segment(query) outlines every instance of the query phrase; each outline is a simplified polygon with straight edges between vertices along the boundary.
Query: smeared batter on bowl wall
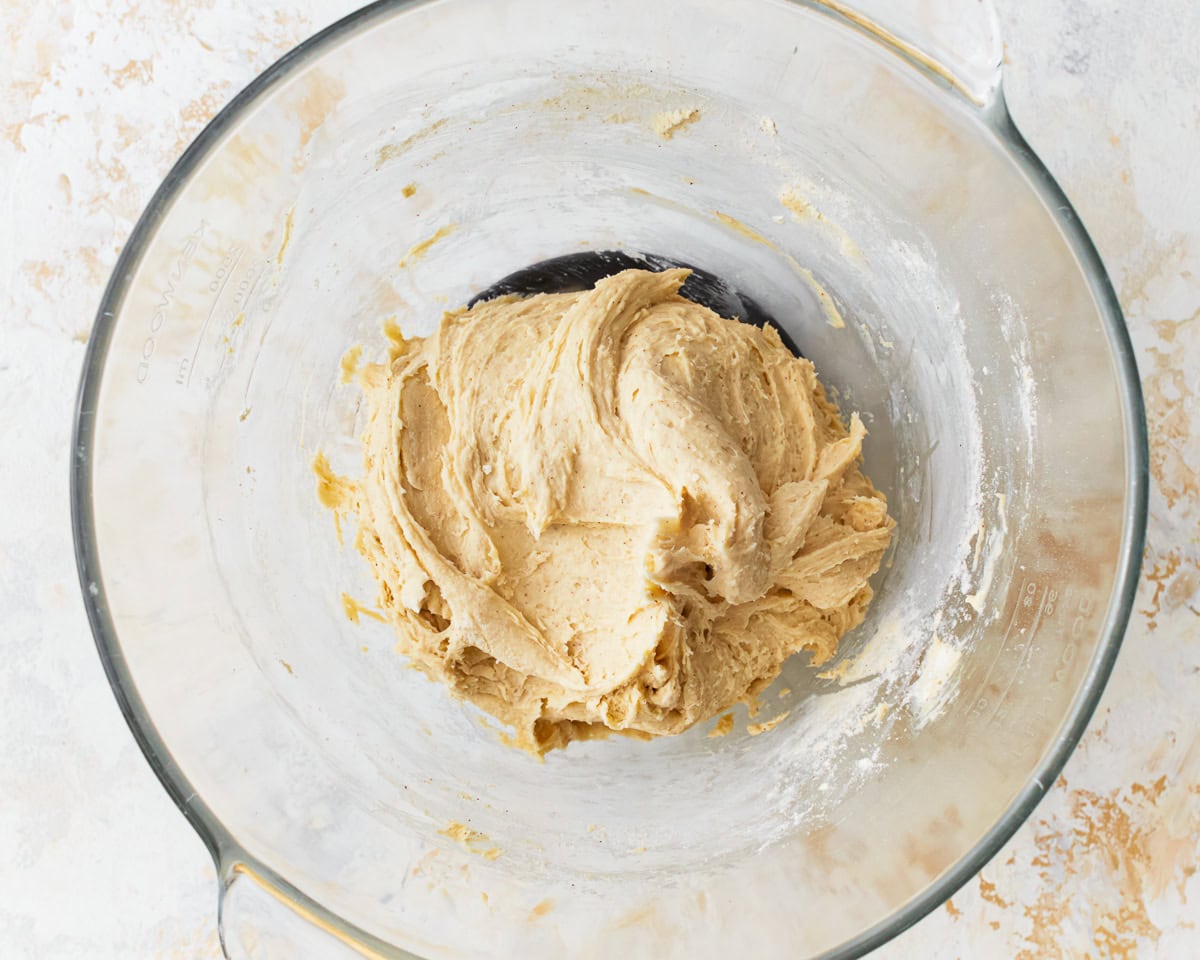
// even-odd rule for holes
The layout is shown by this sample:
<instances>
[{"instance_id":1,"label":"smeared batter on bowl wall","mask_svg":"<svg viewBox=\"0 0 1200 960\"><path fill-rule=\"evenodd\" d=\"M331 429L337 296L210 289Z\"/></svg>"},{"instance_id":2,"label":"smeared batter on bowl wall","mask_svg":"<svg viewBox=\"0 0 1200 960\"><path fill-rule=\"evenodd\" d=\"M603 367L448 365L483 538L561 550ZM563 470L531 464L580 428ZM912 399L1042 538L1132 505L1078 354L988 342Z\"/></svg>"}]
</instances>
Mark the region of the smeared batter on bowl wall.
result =
<instances>
[{"instance_id":1,"label":"smeared batter on bowl wall","mask_svg":"<svg viewBox=\"0 0 1200 960\"><path fill-rule=\"evenodd\" d=\"M364 475L339 489L338 503L358 518L357 543L378 581L378 605L396 629L400 648L422 671L515 728L517 745L538 752L614 731L641 737L678 733L763 690L791 654L807 649L817 664L832 656L842 635L861 621L872 594L868 580L877 569L894 529L885 500L858 468L865 429L856 414L846 428L808 361L791 354L773 330L725 319L677 294L689 271L628 271L600 281L591 291L494 300L446 315L435 335L398 343L388 364L367 366L360 375L370 416L363 440Z\"/></svg>"}]
</instances>

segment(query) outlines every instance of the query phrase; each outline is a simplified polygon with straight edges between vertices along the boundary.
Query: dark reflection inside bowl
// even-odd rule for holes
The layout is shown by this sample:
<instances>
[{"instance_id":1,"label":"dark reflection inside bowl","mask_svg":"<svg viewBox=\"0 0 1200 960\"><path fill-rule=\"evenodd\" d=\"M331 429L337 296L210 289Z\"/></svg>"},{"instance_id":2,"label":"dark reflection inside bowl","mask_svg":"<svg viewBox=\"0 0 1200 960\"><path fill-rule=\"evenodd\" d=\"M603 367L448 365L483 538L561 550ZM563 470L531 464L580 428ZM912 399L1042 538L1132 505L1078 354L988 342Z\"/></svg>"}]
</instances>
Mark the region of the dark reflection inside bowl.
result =
<instances>
[{"instance_id":1,"label":"dark reflection inside bowl","mask_svg":"<svg viewBox=\"0 0 1200 960\"><path fill-rule=\"evenodd\" d=\"M771 325L785 344L796 355L803 356L786 330L751 297L743 293L712 273L675 259L652 253L631 254L617 249L576 253L543 260L509 274L479 293L469 301L468 306L507 295L528 296L544 293L576 292L591 289L597 281L628 269L642 269L656 272L684 266L692 272L680 291L684 297L713 311L723 317L736 319L760 326Z\"/></svg>"}]
</instances>

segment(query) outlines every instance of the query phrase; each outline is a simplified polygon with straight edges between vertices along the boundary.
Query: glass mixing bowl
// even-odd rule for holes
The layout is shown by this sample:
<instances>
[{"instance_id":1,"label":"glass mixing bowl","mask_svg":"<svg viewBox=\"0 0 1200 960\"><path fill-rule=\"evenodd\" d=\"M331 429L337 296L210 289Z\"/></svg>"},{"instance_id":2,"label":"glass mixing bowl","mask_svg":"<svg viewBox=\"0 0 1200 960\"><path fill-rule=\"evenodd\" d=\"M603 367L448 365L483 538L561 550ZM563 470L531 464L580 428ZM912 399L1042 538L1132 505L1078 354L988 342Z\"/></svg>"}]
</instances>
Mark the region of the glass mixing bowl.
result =
<instances>
[{"instance_id":1,"label":"glass mixing bowl","mask_svg":"<svg viewBox=\"0 0 1200 960\"><path fill-rule=\"evenodd\" d=\"M371 6L318 35L267 71L202 133L155 196L118 262L91 340L79 401L73 497L79 567L95 634L115 692L153 768L212 851L221 877L221 934L229 957L859 956L936 906L998 850L1054 779L1096 704L1130 611L1144 531L1147 452L1137 375L1119 309L1099 259L1068 203L1011 124L1000 96L995 25L977 4L789 2L438 0ZM375 595L369 572L316 499L312 460L322 450L342 473L358 473L358 390L340 381L339 359L354 344L380 357L389 316L409 335L432 332L440 315L512 271L548 257L604 248L656 253L705 268L757 300L816 365L846 411L860 410L869 429L866 470L888 495L899 526L867 622L845 640L837 661L814 668L799 656L727 737L709 737L710 723L673 739L578 743L539 762L502 745L493 724L405 665L386 626L355 613Z\"/></svg>"}]
</instances>

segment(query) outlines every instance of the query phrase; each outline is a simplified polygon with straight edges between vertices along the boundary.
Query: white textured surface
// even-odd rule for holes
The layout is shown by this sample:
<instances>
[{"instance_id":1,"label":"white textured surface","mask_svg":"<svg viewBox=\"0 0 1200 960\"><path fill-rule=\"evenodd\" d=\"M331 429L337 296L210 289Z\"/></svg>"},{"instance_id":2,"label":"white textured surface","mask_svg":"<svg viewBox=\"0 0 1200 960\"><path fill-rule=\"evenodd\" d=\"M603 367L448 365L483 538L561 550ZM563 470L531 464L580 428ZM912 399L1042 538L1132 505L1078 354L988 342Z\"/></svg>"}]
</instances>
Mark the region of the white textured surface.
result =
<instances>
[{"instance_id":1,"label":"white textured surface","mask_svg":"<svg viewBox=\"0 0 1200 960\"><path fill-rule=\"evenodd\" d=\"M0 620L4 627L0 714L0 954L20 958L217 958L215 874L203 847L161 790L128 733L105 681L77 594L67 504L69 435L75 386L89 328L104 281L140 210L175 158L209 117L260 70L301 39L354 8L350 2L201 0L193 4L124 0L22 6L0 3L0 406L5 454L0 461ZM1139 602L1116 672L1090 730L1056 786L1006 848L946 906L876 954L882 958L1194 957L1200 954L1198 866L1200 859L1200 421L1200 145L1200 9L1187 0L1163 0L1153 8L1104 2L999 2L1008 53L1006 87L1018 124L1066 189L1104 256L1130 323L1148 400L1153 481L1148 549Z\"/></svg>"}]
</instances>

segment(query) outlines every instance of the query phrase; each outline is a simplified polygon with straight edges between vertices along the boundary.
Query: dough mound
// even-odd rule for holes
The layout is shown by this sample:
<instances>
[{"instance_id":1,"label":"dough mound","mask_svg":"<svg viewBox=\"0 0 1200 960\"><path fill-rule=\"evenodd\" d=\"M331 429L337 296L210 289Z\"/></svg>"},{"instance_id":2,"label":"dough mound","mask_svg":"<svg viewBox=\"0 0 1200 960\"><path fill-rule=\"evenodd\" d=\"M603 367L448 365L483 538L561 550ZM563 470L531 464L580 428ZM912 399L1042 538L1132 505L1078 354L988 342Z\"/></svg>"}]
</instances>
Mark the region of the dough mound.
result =
<instances>
[{"instance_id":1,"label":"dough mound","mask_svg":"<svg viewBox=\"0 0 1200 960\"><path fill-rule=\"evenodd\" d=\"M370 420L363 436L364 476L354 484L348 507L358 516L358 546L373 567L380 606L415 666L516 729L515 743L536 752L614 731L637 736L675 734L763 690L793 653L807 649L816 664L832 656L842 635L861 621L873 592L867 581L877 569L894 527L883 497L858 468L865 428L855 414L847 431L808 362L791 354L773 330L726 319L678 295L687 270L630 271L606 278L588 292L493 300L445 315L435 335L399 342L390 363L366 368L361 376Z\"/></svg>"}]
</instances>

